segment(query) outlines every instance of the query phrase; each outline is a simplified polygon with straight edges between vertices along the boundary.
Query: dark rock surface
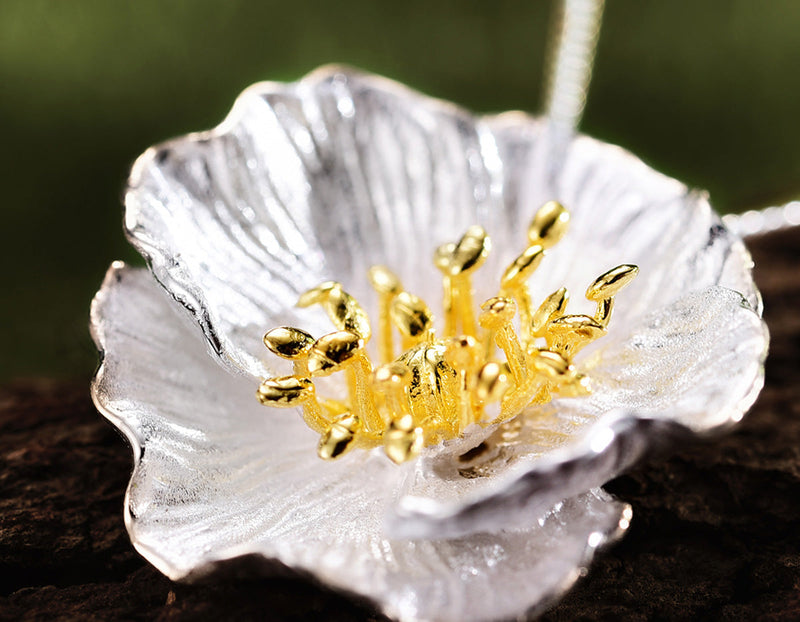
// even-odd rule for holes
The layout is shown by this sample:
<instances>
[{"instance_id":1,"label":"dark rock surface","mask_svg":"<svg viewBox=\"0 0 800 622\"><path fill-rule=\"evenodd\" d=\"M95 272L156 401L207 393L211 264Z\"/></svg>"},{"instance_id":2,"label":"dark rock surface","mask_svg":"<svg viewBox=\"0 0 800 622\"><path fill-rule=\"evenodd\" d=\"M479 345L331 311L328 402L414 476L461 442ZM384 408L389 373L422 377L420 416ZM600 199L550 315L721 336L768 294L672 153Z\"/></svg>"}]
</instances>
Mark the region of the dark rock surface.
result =
<instances>
[{"instance_id":1,"label":"dark rock surface","mask_svg":"<svg viewBox=\"0 0 800 622\"><path fill-rule=\"evenodd\" d=\"M628 534L620 543L600 554L588 574L562 601L543 616L547 620L650 620L655 619L800 620L800 230L774 234L750 242L772 338L766 387L754 409L733 433L693 445L611 481L606 489L634 505L634 519ZM95 411L88 396L87 381L71 383L36 380L0 388L0 619L171 620L213 619L338 620L381 619L370 608L296 578L220 580L208 586L174 585L138 556L130 544L122 520L123 497L132 461L124 440Z\"/></svg>"}]
</instances>

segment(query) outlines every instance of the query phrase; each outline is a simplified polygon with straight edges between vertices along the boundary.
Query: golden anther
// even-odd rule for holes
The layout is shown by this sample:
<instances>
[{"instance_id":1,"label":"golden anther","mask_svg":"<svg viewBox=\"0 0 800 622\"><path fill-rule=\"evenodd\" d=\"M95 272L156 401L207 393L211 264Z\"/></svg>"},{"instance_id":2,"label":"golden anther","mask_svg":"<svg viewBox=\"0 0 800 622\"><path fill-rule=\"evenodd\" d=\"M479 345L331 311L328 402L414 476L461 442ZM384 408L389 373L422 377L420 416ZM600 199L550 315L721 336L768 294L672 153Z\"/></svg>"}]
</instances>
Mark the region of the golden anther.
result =
<instances>
[{"instance_id":1,"label":"golden anther","mask_svg":"<svg viewBox=\"0 0 800 622\"><path fill-rule=\"evenodd\" d=\"M390 312L391 319L401 333L404 351L426 340L430 337L433 321L433 316L429 308L421 298L407 292L400 292L392 301Z\"/></svg>"},{"instance_id":2,"label":"golden anther","mask_svg":"<svg viewBox=\"0 0 800 622\"><path fill-rule=\"evenodd\" d=\"M501 279L501 289L512 290L526 284L535 271L539 266L544 256L544 250L542 246L538 245L529 246L520 256L518 256L506 270Z\"/></svg>"},{"instance_id":3,"label":"golden anther","mask_svg":"<svg viewBox=\"0 0 800 622\"><path fill-rule=\"evenodd\" d=\"M482 409L485 409L488 405L500 402L511 386L512 382L504 366L495 362L489 362L482 366L478 373L475 384L475 396Z\"/></svg>"},{"instance_id":4,"label":"golden anther","mask_svg":"<svg viewBox=\"0 0 800 622\"><path fill-rule=\"evenodd\" d=\"M360 422L357 416L351 413L345 413L336 419L323 434L320 440L317 452L319 457L326 460L332 460L341 456L354 446L354 441L361 426Z\"/></svg>"},{"instance_id":5,"label":"golden anther","mask_svg":"<svg viewBox=\"0 0 800 622\"><path fill-rule=\"evenodd\" d=\"M278 356L288 359L294 359L302 355L306 355L315 342L315 339L308 333L300 329L289 327L278 327L267 332L264 336L263 340L268 349Z\"/></svg>"},{"instance_id":6,"label":"golden anther","mask_svg":"<svg viewBox=\"0 0 800 622\"><path fill-rule=\"evenodd\" d=\"M440 342L425 342L407 351L398 359L412 371L412 377L407 391L409 406L416 422L424 429L427 435L426 442L433 442L444 435L451 438L458 425L458 403L459 380L456 371L445 358L446 346Z\"/></svg>"},{"instance_id":7,"label":"golden anther","mask_svg":"<svg viewBox=\"0 0 800 622\"><path fill-rule=\"evenodd\" d=\"M586 298L591 301L597 302L614 296L626 286L637 276L639 270L637 265L622 264L612 269L598 277L587 289L586 294Z\"/></svg>"},{"instance_id":8,"label":"golden anther","mask_svg":"<svg viewBox=\"0 0 800 622\"><path fill-rule=\"evenodd\" d=\"M369 340L371 336L371 328L367 314L355 299L342 289L342 285L336 282L329 281L307 291L300 296L297 302L297 306L303 308L318 304L322 306L337 329L343 331L353 332L365 341Z\"/></svg>"},{"instance_id":9,"label":"golden anther","mask_svg":"<svg viewBox=\"0 0 800 622\"><path fill-rule=\"evenodd\" d=\"M262 404L276 407L289 408L297 406L314 396L314 385L309 379L292 376L267 379L258 387L257 397Z\"/></svg>"},{"instance_id":10,"label":"golden anther","mask_svg":"<svg viewBox=\"0 0 800 622\"><path fill-rule=\"evenodd\" d=\"M547 297L533 315L531 326L531 333L533 337L543 337L548 323L564 314L568 302L569 296L568 292L565 288L561 288Z\"/></svg>"},{"instance_id":11,"label":"golden anther","mask_svg":"<svg viewBox=\"0 0 800 622\"><path fill-rule=\"evenodd\" d=\"M338 371L358 353L362 352L364 347L364 340L354 333L347 331L339 331L325 335L317 340L309 352L308 365L311 376L321 376L330 374Z\"/></svg>"},{"instance_id":12,"label":"golden anther","mask_svg":"<svg viewBox=\"0 0 800 622\"><path fill-rule=\"evenodd\" d=\"M334 289L341 289L341 284L334 281L328 281L319 285L304 292L299 298L296 304L299 307L303 308L311 306L315 304L324 304Z\"/></svg>"},{"instance_id":13,"label":"golden anther","mask_svg":"<svg viewBox=\"0 0 800 622\"><path fill-rule=\"evenodd\" d=\"M462 435L469 426L505 424L532 405L547 403L553 396L574 397L590 393L589 379L571 362L577 351L605 333L616 294L636 276L637 266L622 265L598 277L587 289L586 297L597 304L595 315L565 315L568 299L566 288L550 294L534 312L528 282L549 248L561 239L568 227L569 215L561 205L551 200L535 214L528 231L529 245L506 269L500 280L499 296L486 301L475 318L471 275L487 259L491 241L481 226L471 226L457 243L444 244L435 251L434 262L443 279L445 336L435 337L432 312L421 298L404 291L399 278L385 266L371 267L368 280L378 295L380 368L373 370L365 348L372 331L366 312L336 281L325 282L299 296L298 306L322 305L337 330L316 340L301 329L280 326L264 335L264 344L275 354L293 362L296 375L265 380L256 393L262 404L284 407L301 406L306 423L320 434L318 453L323 459L334 459L355 447L370 449L382 446L389 459L398 464L418 456L423 447ZM318 399L311 379L341 371L347 376L348 398L340 400ZM403 352L395 360L394 325L400 332ZM519 312L519 329L515 330L514 316ZM517 420L516 430L522 429L524 422ZM506 355L497 360L498 348Z\"/></svg>"},{"instance_id":14,"label":"golden anther","mask_svg":"<svg viewBox=\"0 0 800 622\"><path fill-rule=\"evenodd\" d=\"M267 379L258 387L257 398L262 405L284 408L289 408L299 406L303 406L304 420L308 426L319 433L327 429L328 421L323 415L316 397L315 387L309 379L291 376Z\"/></svg>"},{"instance_id":15,"label":"golden anther","mask_svg":"<svg viewBox=\"0 0 800 622\"><path fill-rule=\"evenodd\" d=\"M622 264L601 275L587 288L586 299L597 303L597 308L594 319L603 326L607 326L613 309L613 297L633 280L638 274L638 267L634 265Z\"/></svg>"},{"instance_id":16,"label":"golden anther","mask_svg":"<svg viewBox=\"0 0 800 622\"><path fill-rule=\"evenodd\" d=\"M498 296L486 300L481 306L482 313L479 320L482 327L493 330L498 329L510 323L516 313L516 303L512 299Z\"/></svg>"},{"instance_id":17,"label":"golden anther","mask_svg":"<svg viewBox=\"0 0 800 622\"><path fill-rule=\"evenodd\" d=\"M303 330L291 327L278 327L267 332L263 338L263 342L270 351L281 358L292 360L294 364L294 374L300 376L305 376L309 374L306 361L309 352L315 342L313 336Z\"/></svg>"},{"instance_id":18,"label":"golden anther","mask_svg":"<svg viewBox=\"0 0 800 622\"><path fill-rule=\"evenodd\" d=\"M546 249L552 247L563 237L567 230L570 218L569 213L561 204L555 201L548 201L538 210L531 223L528 230L528 239L532 245L539 245Z\"/></svg>"},{"instance_id":19,"label":"golden anther","mask_svg":"<svg viewBox=\"0 0 800 622\"><path fill-rule=\"evenodd\" d=\"M387 363L394 359L394 353L390 312L392 300L402 291L402 285L398 277L386 267L381 265L371 267L368 273L368 277L372 286L378 294L379 324L379 338L378 345L381 363Z\"/></svg>"},{"instance_id":20,"label":"golden anther","mask_svg":"<svg viewBox=\"0 0 800 622\"><path fill-rule=\"evenodd\" d=\"M554 320L548 323L546 337L548 348L570 359L581 349L598 338L606 334L606 329L593 318L585 315L567 315Z\"/></svg>"},{"instance_id":21,"label":"golden anther","mask_svg":"<svg viewBox=\"0 0 800 622\"><path fill-rule=\"evenodd\" d=\"M384 435L384 450L387 456L396 464L400 464L416 457L420 452L424 444L424 433L422 428L414 425L413 417L408 414L391 421Z\"/></svg>"},{"instance_id":22,"label":"golden anther","mask_svg":"<svg viewBox=\"0 0 800 622\"><path fill-rule=\"evenodd\" d=\"M479 319L480 325L492 333L499 348L505 353L515 383L518 387L524 383L526 372L526 365L523 350L514 329L512 321L516 311L516 305L513 299L501 297L495 297L488 300L481 306L482 312Z\"/></svg>"},{"instance_id":23,"label":"golden anther","mask_svg":"<svg viewBox=\"0 0 800 622\"><path fill-rule=\"evenodd\" d=\"M398 277L388 268L382 265L377 265L371 267L367 274L371 284L377 293L384 295L396 295L402 291L402 285Z\"/></svg>"},{"instance_id":24,"label":"golden anther","mask_svg":"<svg viewBox=\"0 0 800 622\"><path fill-rule=\"evenodd\" d=\"M512 263L506 270L501 279L501 296L513 297L517 302L519 310L523 345L527 342L532 319L531 298L527 282L541 263L546 253L541 245L534 245L529 247L519 256Z\"/></svg>"},{"instance_id":25,"label":"golden anther","mask_svg":"<svg viewBox=\"0 0 800 622\"><path fill-rule=\"evenodd\" d=\"M363 424L365 433L380 435L383 429L383 422L374 404L372 391L370 387L371 365L364 349L364 340L349 331L338 331L321 337L309 351L308 366L311 376L326 376L341 370L346 372L351 405L354 413Z\"/></svg>"},{"instance_id":26,"label":"golden anther","mask_svg":"<svg viewBox=\"0 0 800 622\"><path fill-rule=\"evenodd\" d=\"M491 247L490 239L482 227L476 225L469 227L458 243L441 245L434 254L434 263L443 275L445 326L445 337L455 336L460 328L463 334L475 334L475 326L470 275L485 262Z\"/></svg>"},{"instance_id":27,"label":"golden anther","mask_svg":"<svg viewBox=\"0 0 800 622\"><path fill-rule=\"evenodd\" d=\"M434 260L437 267L451 277L473 272L483 264L488 256L491 247L489 238L485 230L480 225L474 225L468 228L457 244L445 244L437 249Z\"/></svg>"}]
</instances>

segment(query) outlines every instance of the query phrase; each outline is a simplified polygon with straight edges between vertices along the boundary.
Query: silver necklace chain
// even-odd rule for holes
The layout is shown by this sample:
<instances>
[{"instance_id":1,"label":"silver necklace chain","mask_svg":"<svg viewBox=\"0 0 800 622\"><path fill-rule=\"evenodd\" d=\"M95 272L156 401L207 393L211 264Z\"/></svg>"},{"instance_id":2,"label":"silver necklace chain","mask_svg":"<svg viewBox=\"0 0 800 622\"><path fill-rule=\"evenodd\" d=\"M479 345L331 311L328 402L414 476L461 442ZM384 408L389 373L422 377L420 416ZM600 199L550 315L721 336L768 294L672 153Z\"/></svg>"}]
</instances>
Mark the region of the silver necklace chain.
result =
<instances>
[{"instance_id":1,"label":"silver necklace chain","mask_svg":"<svg viewBox=\"0 0 800 622\"><path fill-rule=\"evenodd\" d=\"M545 112L550 124L552 141L551 148L552 161L560 161L566 147L579 125L585 107L605 0L560 0L556 19L550 35L548 69L545 80ZM741 214L728 214L722 218L727 227L743 237L756 236L800 225L800 199L782 205L750 210Z\"/></svg>"}]
</instances>

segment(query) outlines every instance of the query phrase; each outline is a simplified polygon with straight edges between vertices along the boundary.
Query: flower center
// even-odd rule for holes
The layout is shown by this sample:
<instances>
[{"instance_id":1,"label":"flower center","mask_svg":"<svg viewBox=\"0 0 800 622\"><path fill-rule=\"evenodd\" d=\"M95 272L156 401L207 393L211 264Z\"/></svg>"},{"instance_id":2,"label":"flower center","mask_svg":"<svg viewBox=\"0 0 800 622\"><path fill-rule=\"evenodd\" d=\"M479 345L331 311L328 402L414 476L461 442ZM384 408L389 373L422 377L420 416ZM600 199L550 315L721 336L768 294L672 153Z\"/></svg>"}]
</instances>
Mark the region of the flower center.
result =
<instances>
[{"instance_id":1,"label":"flower center","mask_svg":"<svg viewBox=\"0 0 800 622\"><path fill-rule=\"evenodd\" d=\"M256 394L263 405L278 407L301 407L306 424L321 435L317 453L324 459L335 459L354 447L369 449L382 446L389 458L398 464L416 457L424 446L459 437L471 425L487 426L502 423L520 414L527 406L546 403L556 396L577 397L591 393L589 378L577 371L572 359L579 350L606 333L615 295L637 275L637 266L623 264L601 275L587 288L586 297L597 305L594 315L565 315L569 293L563 288L552 293L534 310L527 282L548 251L566 232L570 215L558 202L550 201L537 212L528 229L529 246L508 266L501 278L498 295L484 302L475 316L471 275L485 262L490 250L490 239L481 226L471 226L457 243L444 244L434 252L434 265L442 272L444 331L439 337L434 333L432 312L422 299L404 290L398 277L384 266L373 266L368 277L378 297L378 350L381 364L375 368L365 349L373 331L365 310L337 282L326 282L304 293L297 303L301 308L320 304L338 330L317 339L299 328L279 327L266 332L263 342L272 353L294 362L294 375L264 379ZM346 402L319 397L312 379L339 372L346 376L349 396ZM399 334L401 351L398 357L394 340Z\"/></svg>"}]
</instances>

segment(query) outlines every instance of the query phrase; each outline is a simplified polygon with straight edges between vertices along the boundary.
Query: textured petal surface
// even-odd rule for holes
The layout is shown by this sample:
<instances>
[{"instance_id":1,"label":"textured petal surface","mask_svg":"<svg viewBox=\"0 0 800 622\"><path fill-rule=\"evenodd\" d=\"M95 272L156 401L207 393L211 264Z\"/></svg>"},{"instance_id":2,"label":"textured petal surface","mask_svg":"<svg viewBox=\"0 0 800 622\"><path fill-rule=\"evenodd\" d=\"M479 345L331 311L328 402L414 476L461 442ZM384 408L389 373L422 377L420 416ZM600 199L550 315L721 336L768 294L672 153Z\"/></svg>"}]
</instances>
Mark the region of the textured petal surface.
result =
<instances>
[{"instance_id":1,"label":"textured petal surface","mask_svg":"<svg viewBox=\"0 0 800 622\"><path fill-rule=\"evenodd\" d=\"M684 297L652 313L622 332L621 338L583 361L582 368L592 377L594 391L589 397L557 400L530 410L483 441L483 453L468 461L451 451L432 452L417 461L415 476L406 480L404 491L389 520L390 532L405 537L448 537L502 526L524 524L557 500L598 485L627 469L655 446L694 433L702 433L738 421L754 401L763 384L763 364L766 354L767 335L764 323L738 292L717 286Z\"/></svg>"},{"instance_id":2,"label":"textured petal surface","mask_svg":"<svg viewBox=\"0 0 800 622\"><path fill-rule=\"evenodd\" d=\"M396 84L350 71L322 70L293 85L262 83L241 94L227 120L216 130L161 145L146 152L135 164L126 196L126 227L131 241L147 257L158 280L196 317L214 351L227 361L254 375L266 375L260 338L271 326L294 323L324 333L330 329L319 314L295 312L291 306L301 292L327 279L340 280L359 300L371 300L365 270L381 262L400 272L408 290L428 297L438 292L431 256L437 245L457 239L470 224L487 221L487 214L501 206L499 167L491 134L479 132L470 116L453 106L420 96Z\"/></svg>"},{"instance_id":3,"label":"textured petal surface","mask_svg":"<svg viewBox=\"0 0 800 622\"><path fill-rule=\"evenodd\" d=\"M550 252L530 283L536 300L565 285L572 292L571 312L588 312L593 306L582 298L589 283L602 272L625 262L639 265L641 275L620 294L607 341L615 340L630 322L695 290L720 285L740 292L752 307L760 313L760 299L751 275L752 261L741 240L726 229L711 208L704 194L690 191L682 184L651 169L630 153L618 147L580 136L570 144L561 168L552 173L547 165L547 143L533 120L521 114L505 114L487 120L492 130L504 169L504 195L511 229L518 228L538 205L554 198L562 202L571 212L570 232Z\"/></svg>"},{"instance_id":4,"label":"textured petal surface","mask_svg":"<svg viewBox=\"0 0 800 622\"><path fill-rule=\"evenodd\" d=\"M498 274L525 245L524 228L539 204L556 197L573 212L571 233L554 248L530 284L537 299L565 285L573 294L572 311L581 313L591 307L581 294L598 274L620 263L638 263L642 276L620 296L611 336L629 321L690 291L718 284L740 291L756 310L761 305L750 274L751 260L741 241L723 227L703 196L656 172L624 150L582 136L570 143L563 166L552 173L541 122L520 113L476 118L455 106L420 95L393 82L347 69L322 69L295 84L260 83L243 92L226 121L214 130L167 143L147 151L135 164L126 198L126 227L131 240L150 262L157 279L196 317L212 349L225 361L256 376L269 375L260 336L271 326L294 323L319 334L331 329L320 313L291 308L300 292L327 279L336 279L368 306L374 301L364 275L370 266L382 262L398 272L409 290L432 302L440 298L438 276L431 264L432 251L441 243L456 240L470 224L484 224L493 239L493 253L476 278L477 299L495 295Z\"/></svg>"},{"instance_id":5,"label":"textured petal surface","mask_svg":"<svg viewBox=\"0 0 800 622\"><path fill-rule=\"evenodd\" d=\"M626 528L630 510L597 490L585 493L548 508L522 528L458 539L418 542L385 539L380 518L408 469L397 468L378 453L355 452L334 463L324 463L314 456L315 439L293 412L267 412L252 399L253 387L246 379L229 374L208 357L202 342L146 272L117 265L111 269L92 307L93 332L104 357L92 391L98 406L133 442L136 464L127 497L126 520L136 549L172 578L202 574L213 562L253 552L311 573L332 586L372 597L384 611L397 618L456 620L503 618L518 615L569 586L596 547Z\"/></svg>"}]
</instances>

